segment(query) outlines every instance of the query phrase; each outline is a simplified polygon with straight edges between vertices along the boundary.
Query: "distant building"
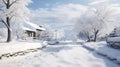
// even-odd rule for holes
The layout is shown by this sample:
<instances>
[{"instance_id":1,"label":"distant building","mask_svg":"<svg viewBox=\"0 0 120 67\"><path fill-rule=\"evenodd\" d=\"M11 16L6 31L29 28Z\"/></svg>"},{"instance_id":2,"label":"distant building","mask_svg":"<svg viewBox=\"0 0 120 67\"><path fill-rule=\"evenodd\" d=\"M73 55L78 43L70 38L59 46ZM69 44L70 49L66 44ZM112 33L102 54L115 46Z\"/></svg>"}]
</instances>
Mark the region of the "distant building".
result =
<instances>
[{"instance_id":1,"label":"distant building","mask_svg":"<svg viewBox=\"0 0 120 67\"><path fill-rule=\"evenodd\" d=\"M42 32L43 31L47 30L41 26L35 24L30 22L27 22L27 24L26 22L22 28L25 35L23 36L26 38L35 38L33 39L39 38Z\"/></svg>"}]
</instances>

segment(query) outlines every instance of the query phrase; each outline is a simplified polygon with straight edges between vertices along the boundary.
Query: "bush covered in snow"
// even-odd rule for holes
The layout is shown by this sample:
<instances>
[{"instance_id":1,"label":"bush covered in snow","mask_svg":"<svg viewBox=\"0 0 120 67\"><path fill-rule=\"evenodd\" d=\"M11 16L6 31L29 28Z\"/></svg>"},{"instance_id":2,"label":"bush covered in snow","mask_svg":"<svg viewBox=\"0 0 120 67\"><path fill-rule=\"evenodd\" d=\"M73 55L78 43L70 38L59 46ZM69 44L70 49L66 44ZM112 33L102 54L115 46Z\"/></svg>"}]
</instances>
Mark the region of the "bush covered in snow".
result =
<instances>
[{"instance_id":1,"label":"bush covered in snow","mask_svg":"<svg viewBox=\"0 0 120 67\"><path fill-rule=\"evenodd\" d=\"M120 27L116 27L109 35L106 41L107 41L108 45L111 47L115 48L119 48L120 50Z\"/></svg>"},{"instance_id":2,"label":"bush covered in snow","mask_svg":"<svg viewBox=\"0 0 120 67\"><path fill-rule=\"evenodd\" d=\"M114 28L114 29L109 35L109 37L115 37L120 36L120 27L118 27Z\"/></svg>"},{"instance_id":3,"label":"bush covered in snow","mask_svg":"<svg viewBox=\"0 0 120 67\"><path fill-rule=\"evenodd\" d=\"M49 41L49 40L53 39L53 33L51 31L45 30L47 31L42 31L39 38L41 40L45 40Z\"/></svg>"}]
</instances>

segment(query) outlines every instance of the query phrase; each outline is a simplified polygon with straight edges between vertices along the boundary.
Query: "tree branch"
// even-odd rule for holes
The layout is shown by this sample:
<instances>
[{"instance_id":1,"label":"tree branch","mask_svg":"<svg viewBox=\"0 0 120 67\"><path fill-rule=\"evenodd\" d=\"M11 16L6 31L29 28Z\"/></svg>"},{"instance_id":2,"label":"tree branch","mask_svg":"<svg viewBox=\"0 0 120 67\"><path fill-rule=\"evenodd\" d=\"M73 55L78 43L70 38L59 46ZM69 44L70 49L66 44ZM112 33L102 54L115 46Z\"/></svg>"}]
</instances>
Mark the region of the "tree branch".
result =
<instances>
[{"instance_id":1,"label":"tree branch","mask_svg":"<svg viewBox=\"0 0 120 67\"><path fill-rule=\"evenodd\" d=\"M8 4L4 1L6 0L2 0L5 5L6 5Z\"/></svg>"},{"instance_id":2,"label":"tree branch","mask_svg":"<svg viewBox=\"0 0 120 67\"><path fill-rule=\"evenodd\" d=\"M10 18L10 22L11 20L14 16L13 14Z\"/></svg>"},{"instance_id":3,"label":"tree branch","mask_svg":"<svg viewBox=\"0 0 120 67\"><path fill-rule=\"evenodd\" d=\"M9 30L10 28L6 22L2 19L1 20L5 25Z\"/></svg>"},{"instance_id":4,"label":"tree branch","mask_svg":"<svg viewBox=\"0 0 120 67\"><path fill-rule=\"evenodd\" d=\"M6 13L6 16L12 15L13 12L14 14L14 10L10 11L7 15Z\"/></svg>"},{"instance_id":5,"label":"tree branch","mask_svg":"<svg viewBox=\"0 0 120 67\"><path fill-rule=\"evenodd\" d=\"M10 7L15 3L20 0L16 0L12 2L9 6Z\"/></svg>"}]
</instances>

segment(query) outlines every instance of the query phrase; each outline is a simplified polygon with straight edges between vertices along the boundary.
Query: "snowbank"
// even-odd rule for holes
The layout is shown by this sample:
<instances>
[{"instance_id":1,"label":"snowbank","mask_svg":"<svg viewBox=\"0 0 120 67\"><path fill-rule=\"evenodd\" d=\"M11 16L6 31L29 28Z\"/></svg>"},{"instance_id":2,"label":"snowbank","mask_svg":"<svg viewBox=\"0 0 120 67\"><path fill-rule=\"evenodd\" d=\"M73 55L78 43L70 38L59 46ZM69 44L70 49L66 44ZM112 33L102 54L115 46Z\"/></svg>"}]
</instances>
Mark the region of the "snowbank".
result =
<instances>
[{"instance_id":1,"label":"snowbank","mask_svg":"<svg viewBox=\"0 0 120 67\"><path fill-rule=\"evenodd\" d=\"M98 57L100 56L95 53L94 54L82 47L82 45L75 43L74 44L70 41L71 42L67 41L66 45L65 43L60 45L48 45L47 48L46 48L41 51L40 51L33 53L23 56L19 57L20 56L7 59L5 58L2 60L0 60L0 67L118 67L120 66L116 64L108 60L109 59ZM48 43L46 42L48 41L44 41L44 44Z\"/></svg>"},{"instance_id":2,"label":"snowbank","mask_svg":"<svg viewBox=\"0 0 120 67\"><path fill-rule=\"evenodd\" d=\"M90 42L92 43L87 43L83 44L83 46L89 49L93 50L102 55L107 57L108 58L112 60L117 61L117 63L120 63L120 50L114 49L107 46L106 42L100 42L96 43Z\"/></svg>"},{"instance_id":3,"label":"snowbank","mask_svg":"<svg viewBox=\"0 0 120 67\"><path fill-rule=\"evenodd\" d=\"M29 49L39 48L43 46L42 43L38 42L33 43L35 42L31 43L33 42L29 43L30 42L12 42L10 43L0 43L0 55L3 54L8 53L12 53L20 51L23 51Z\"/></svg>"}]
</instances>

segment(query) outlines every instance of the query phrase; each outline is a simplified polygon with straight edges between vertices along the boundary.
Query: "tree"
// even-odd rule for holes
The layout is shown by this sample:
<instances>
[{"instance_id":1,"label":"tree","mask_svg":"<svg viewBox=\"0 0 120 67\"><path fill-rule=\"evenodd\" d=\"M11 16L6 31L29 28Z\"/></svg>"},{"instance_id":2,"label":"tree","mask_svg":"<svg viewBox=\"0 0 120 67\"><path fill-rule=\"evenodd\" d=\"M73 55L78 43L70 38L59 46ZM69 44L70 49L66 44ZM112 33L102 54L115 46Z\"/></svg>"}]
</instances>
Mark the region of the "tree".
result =
<instances>
[{"instance_id":1,"label":"tree","mask_svg":"<svg viewBox=\"0 0 120 67\"><path fill-rule=\"evenodd\" d=\"M0 31L0 40L4 40L2 39L6 38L6 29L5 28L1 28Z\"/></svg>"},{"instance_id":2,"label":"tree","mask_svg":"<svg viewBox=\"0 0 120 67\"><path fill-rule=\"evenodd\" d=\"M76 27L76 31L77 29L78 34L82 34L81 33L86 37L88 38L88 41L91 41L91 37L92 37L92 41L96 42L96 41L99 36L106 35L108 33L108 29L111 29L112 30L116 24L115 21L116 19L115 18L119 12L119 11L116 10L119 8L116 9L117 6L112 6L114 5L109 4L109 2L105 1L101 2L96 2L98 3L94 4L95 8L90 8L83 14L81 16L77 22Z\"/></svg>"},{"instance_id":3,"label":"tree","mask_svg":"<svg viewBox=\"0 0 120 67\"><path fill-rule=\"evenodd\" d=\"M91 38L92 40L96 40L94 39L92 39L94 36L94 34L96 39L97 38L97 35L99 31L102 27L102 26L98 24L95 14L94 10L88 9L88 11L87 11L82 15L81 16L78 20L76 26L76 28L75 28L79 36L84 36L84 38L87 38L87 41L91 41Z\"/></svg>"},{"instance_id":4,"label":"tree","mask_svg":"<svg viewBox=\"0 0 120 67\"><path fill-rule=\"evenodd\" d=\"M116 18L119 13L120 13L118 9L119 9L118 6L114 6L112 3L112 5L108 2L110 1L101 1L99 2L95 3L97 4L93 4L95 7L95 14L96 18L94 18L98 20L96 20L98 23L97 27L98 26L97 28L102 26L102 27L104 30L105 31L101 33L104 34L104 35L110 33L114 28L117 23L116 22ZM99 31L100 27L99 29L93 28L95 29L94 34L95 34L94 41L96 41L97 34L99 34ZM104 27L104 23L105 25L107 27Z\"/></svg>"},{"instance_id":5,"label":"tree","mask_svg":"<svg viewBox=\"0 0 120 67\"><path fill-rule=\"evenodd\" d=\"M114 19L115 21L114 17L116 16L116 12L114 8L113 10L114 7L108 4L104 3L105 4L102 3L101 5L97 6L98 7L93 9L89 9L82 15L81 16L79 20L78 19L76 26L77 28L75 29L79 32L77 33L83 35L86 37L87 37L88 41L91 41L91 37L93 42L94 41L95 43L96 41L98 37L98 36L103 35L104 35L108 32L106 32L108 28L109 28L113 29L107 24L113 23L113 27L114 25Z\"/></svg>"},{"instance_id":6,"label":"tree","mask_svg":"<svg viewBox=\"0 0 120 67\"><path fill-rule=\"evenodd\" d=\"M7 28L8 34L7 32L8 36L7 34L8 38L7 36L7 42L10 42L11 40L12 31L11 28L11 22L17 22L19 18L19 20L24 20L23 17L26 18L27 17L25 13L27 13L29 11L27 7L26 7L30 2L31 4L31 0L0 0L0 21L5 24L5 25ZM21 18L23 19L20 19Z\"/></svg>"},{"instance_id":7,"label":"tree","mask_svg":"<svg viewBox=\"0 0 120 67\"><path fill-rule=\"evenodd\" d=\"M47 40L48 41L53 39L53 32L49 30L44 30L46 31L42 31L40 36L39 39L42 40Z\"/></svg>"}]
</instances>

